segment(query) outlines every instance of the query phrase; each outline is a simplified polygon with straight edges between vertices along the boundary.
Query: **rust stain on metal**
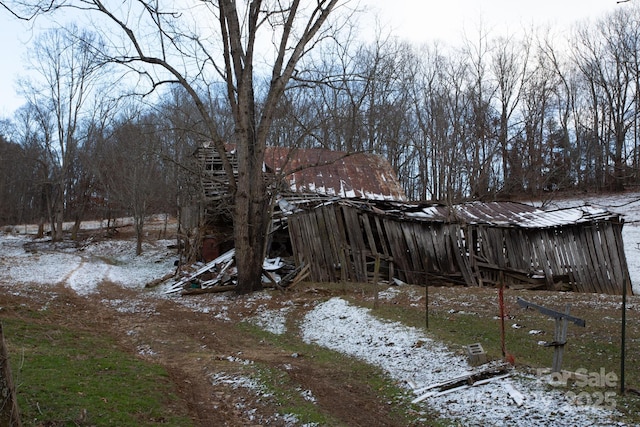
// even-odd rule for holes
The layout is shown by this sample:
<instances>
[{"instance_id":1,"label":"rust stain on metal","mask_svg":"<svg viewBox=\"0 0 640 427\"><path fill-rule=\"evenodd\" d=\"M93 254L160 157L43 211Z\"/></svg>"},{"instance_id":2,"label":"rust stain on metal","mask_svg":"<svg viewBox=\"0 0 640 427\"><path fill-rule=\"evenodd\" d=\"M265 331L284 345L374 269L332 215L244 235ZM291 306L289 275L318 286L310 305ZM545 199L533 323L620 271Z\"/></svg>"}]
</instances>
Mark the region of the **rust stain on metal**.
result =
<instances>
[{"instance_id":1,"label":"rust stain on metal","mask_svg":"<svg viewBox=\"0 0 640 427\"><path fill-rule=\"evenodd\" d=\"M277 147L267 147L265 154L265 164L268 170L276 175L280 175L289 183L289 190L295 193L311 193L350 198L360 198L374 200L407 200L404 192L390 164L380 156L368 153L351 153L339 152L323 149L292 149Z\"/></svg>"}]
</instances>

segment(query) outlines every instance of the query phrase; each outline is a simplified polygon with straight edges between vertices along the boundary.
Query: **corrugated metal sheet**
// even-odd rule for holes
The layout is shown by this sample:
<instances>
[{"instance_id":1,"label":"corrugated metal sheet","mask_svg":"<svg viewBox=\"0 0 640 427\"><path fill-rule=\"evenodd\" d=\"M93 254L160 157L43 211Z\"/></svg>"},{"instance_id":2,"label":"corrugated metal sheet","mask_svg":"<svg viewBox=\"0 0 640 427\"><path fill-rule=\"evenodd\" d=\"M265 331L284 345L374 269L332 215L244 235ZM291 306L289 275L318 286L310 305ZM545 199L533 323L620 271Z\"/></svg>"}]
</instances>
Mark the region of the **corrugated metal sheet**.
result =
<instances>
[{"instance_id":1,"label":"corrugated metal sheet","mask_svg":"<svg viewBox=\"0 0 640 427\"><path fill-rule=\"evenodd\" d=\"M619 220L621 216L598 207L587 205L573 208L549 210L545 210L521 203L513 202L471 202L452 206L436 205L423 206L417 205L395 203L391 209L382 209L387 213L417 220L425 221L454 222L469 224L483 224L500 227L545 228L605 220Z\"/></svg>"},{"instance_id":2,"label":"corrugated metal sheet","mask_svg":"<svg viewBox=\"0 0 640 427\"><path fill-rule=\"evenodd\" d=\"M387 200L406 201L406 196L390 164L380 156L368 153L357 153L353 154L322 149L292 149L277 147L267 147L265 154L265 164L269 171L283 176L288 183L290 191L296 193L316 194L346 198L359 198L371 200Z\"/></svg>"}]
</instances>

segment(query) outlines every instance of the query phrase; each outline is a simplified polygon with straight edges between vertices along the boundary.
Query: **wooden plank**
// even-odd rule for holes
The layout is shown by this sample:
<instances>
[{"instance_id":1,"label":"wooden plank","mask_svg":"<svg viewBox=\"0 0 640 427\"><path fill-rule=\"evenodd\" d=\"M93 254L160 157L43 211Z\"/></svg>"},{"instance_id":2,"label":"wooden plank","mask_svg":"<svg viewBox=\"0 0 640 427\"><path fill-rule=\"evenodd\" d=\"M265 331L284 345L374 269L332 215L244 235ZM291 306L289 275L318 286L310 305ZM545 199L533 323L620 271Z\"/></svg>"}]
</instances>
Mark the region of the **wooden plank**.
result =
<instances>
[{"instance_id":1,"label":"wooden plank","mask_svg":"<svg viewBox=\"0 0 640 427\"><path fill-rule=\"evenodd\" d=\"M618 294L622 292L622 288L621 284L624 283L624 274L620 262L617 257L617 246L614 235L611 230L614 225L608 221L599 223L599 234L602 248L603 256L606 260L611 277L611 283L610 292L613 294Z\"/></svg>"},{"instance_id":2,"label":"wooden plank","mask_svg":"<svg viewBox=\"0 0 640 427\"><path fill-rule=\"evenodd\" d=\"M381 220L378 215L374 215L374 219L380 242L383 252L385 256L389 261L389 275L388 280L391 281L394 276L395 272L395 263L391 254L391 252L387 234L384 228Z\"/></svg>"},{"instance_id":3,"label":"wooden plank","mask_svg":"<svg viewBox=\"0 0 640 427\"><path fill-rule=\"evenodd\" d=\"M451 243L455 258L458 264L458 268L462 275L466 283L470 286L479 286L472 271L467 256L461 253L465 246L461 242L460 229L457 225L451 230L453 231L450 235Z\"/></svg>"},{"instance_id":4,"label":"wooden plank","mask_svg":"<svg viewBox=\"0 0 640 427\"><path fill-rule=\"evenodd\" d=\"M422 261L425 283L427 283L430 277L438 272L437 266L437 260L435 256L435 249L434 251L431 229L423 224L416 224L415 226L416 232L414 233L418 247L419 247L420 251L419 255Z\"/></svg>"},{"instance_id":5,"label":"wooden plank","mask_svg":"<svg viewBox=\"0 0 640 427\"><path fill-rule=\"evenodd\" d=\"M575 262L575 267L579 277L579 281L575 284L579 292L586 292L589 287L588 283L589 281L587 270L585 266L586 262L582 250L579 246L579 238L578 240L579 229L576 225L569 228L570 232L569 240L571 247L573 258Z\"/></svg>"},{"instance_id":6,"label":"wooden plank","mask_svg":"<svg viewBox=\"0 0 640 427\"><path fill-rule=\"evenodd\" d=\"M519 243L519 249L522 254L522 268L527 269L533 270L534 256L532 253L532 246L529 232L525 232L524 230L518 230L517 238Z\"/></svg>"},{"instance_id":7,"label":"wooden plank","mask_svg":"<svg viewBox=\"0 0 640 427\"><path fill-rule=\"evenodd\" d=\"M329 230L329 232L335 235L336 252L339 266L340 264L339 280L345 281L348 280L355 280L353 275L350 254L350 249L347 230L348 226L344 219L342 205L334 204L331 211L337 228L334 230Z\"/></svg>"},{"instance_id":8,"label":"wooden plank","mask_svg":"<svg viewBox=\"0 0 640 427\"><path fill-rule=\"evenodd\" d=\"M321 236L323 236L324 230L320 228L320 224L318 224L318 212L313 211L304 217L304 239L303 241L304 249L307 254L304 261L310 263L313 274L318 281L328 281L329 277L327 269L327 263L324 254L323 245L321 241Z\"/></svg>"},{"instance_id":9,"label":"wooden plank","mask_svg":"<svg viewBox=\"0 0 640 427\"><path fill-rule=\"evenodd\" d=\"M506 381L503 385L503 386L507 392L514 401L518 407L522 406L524 402L525 398L523 394L516 389L515 388L511 383L507 382Z\"/></svg>"},{"instance_id":10,"label":"wooden plank","mask_svg":"<svg viewBox=\"0 0 640 427\"><path fill-rule=\"evenodd\" d=\"M589 253L589 246L586 240L584 233L578 229L576 235L576 242L578 246L578 250L581 256L581 261L583 261L583 268L585 272L585 282L583 286L584 289L583 292L596 292L593 290L598 288L595 282L597 279L593 273L593 269L591 267L591 263L593 262Z\"/></svg>"},{"instance_id":11,"label":"wooden plank","mask_svg":"<svg viewBox=\"0 0 640 427\"><path fill-rule=\"evenodd\" d=\"M349 245L351 263L349 271L353 273L353 280L360 282L367 282L366 263L366 250L362 233L361 225L357 211L351 207L343 206L342 210L345 222Z\"/></svg>"},{"instance_id":12,"label":"wooden plank","mask_svg":"<svg viewBox=\"0 0 640 427\"><path fill-rule=\"evenodd\" d=\"M361 219L362 223L366 238L367 238L368 249L373 256L377 256L380 252L378 250L378 245L374 237L371 225L372 218L367 214L362 214Z\"/></svg>"},{"instance_id":13,"label":"wooden plank","mask_svg":"<svg viewBox=\"0 0 640 427\"><path fill-rule=\"evenodd\" d=\"M552 229L545 229L541 230L541 234L543 238L545 245L545 254L549 264L552 273L552 277L559 276L563 275L564 273L561 267L561 263L559 260L557 249L557 245L555 235L555 229L551 228Z\"/></svg>"},{"instance_id":14,"label":"wooden plank","mask_svg":"<svg viewBox=\"0 0 640 427\"><path fill-rule=\"evenodd\" d=\"M410 266L408 270L409 283L415 284L419 284L421 281L419 276L419 272L424 271L419 251L414 236L415 236L413 224L408 222L400 223L400 225L402 231L405 243L407 247L407 259L410 263Z\"/></svg>"},{"instance_id":15,"label":"wooden plank","mask_svg":"<svg viewBox=\"0 0 640 427\"><path fill-rule=\"evenodd\" d=\"M438 243L437 250L439 250L438 258L444 267L443 270L444 273L451 273L459 270L455 259L455 255L452 251L452 245L451 234L455 233L452 229L451 224L443 224L442 227L437 230Z\"/></svg>"},{"instance_id":16,"label":"wooden plank","mask_svg":"<svg viewBox=\"0 0 640 427\"><path fill-rule=\"evenodd\" d=\"M622 228L624 224L612 221L608 223L612 226L607 229L609 248L615 245L617 256L615 257L617 262L614 264L614 268L619 272L615 275L620 275L622 278L622 282L616 284L616 294L622 294L623 290L623 286L626 286L628 296L633 294L632 287L629 275L628 267L622 236Z\"/></svg>"},{"instance_id":17,"label":"wooden plank","mask_svg":"<svg viewBox=\"0 0 640 427\"><path fill-rule=\"evenodd\" d=\"M301 265L303 261L301 258L302 250L300 242L300 215L292 215L287 219L288 225L289 236L295 263L297 265Z\"/></svg>"},{"instance_id":18,"label":"wooden plank","mask_svg":"<svg viewBox=\"0 0 640 427\"><path fill-rule=\"evenodd\" d=\"M548 290L554 290L553 281L553 276L549 266L547 262L547 259L544 247L544 241L543 237L540 232L535 232L535 234L532 238L533 247L538 261L538 268L544 272L545 278L547 285Z\"/></svg>"},{"instance_id":19,"label":"wooden plank","mask_svg":"<svg viewBox=\"0 0 640 427\"><path fill-rule=\"evenodd\" d=\"M424 240L425 230L424 223L413 222L409 228L409 232L411 235L412 241L416 251L415 257L417 261L416 263L416 272L419 277L418 283L425 283L426 279L426 273L428 269L428 259L427 261L428 254Z\"/></svg>"},{"instance_id":20,"label":"wooden plank","mask_svg":"<svg viewBox=\"0 0 640 427\"><path fill-rule=\"evenodd\" d=\"M573 291L577 290L577 283L579 279L579 274L575 260L573 250L570 241L571 237L571 229L567 227L562 227L560 231L559 238L563 253L564 253L565 264L565 268Z\"/></svg>"},{"instance_id":21,"label":"wooden plank","mask_svg":"<svg viewBox=\"0 0 640 427\"><path fill-rule=\"evenodd\" d=\"M487 235L490 236L490 242L492 246L492 250L494 258L494 262L496 262L501 268L505 268L507 266L506 262L504 242L504 237L501 228L487 228Z\"/></svg>"},{"instance_id":22,"label":"wooden plank","mask_svg":"<svg viewBox=\"0 0 640 427\"><path fill-rule=\"evenodd\" d=\"M595 249L595 255L597 259L597 263L595 265L600 269L603 280L603 288L602 292L609 294L615 294L616 273L613 268L611 259L606 248L606 237L602 228L607 226L605 223L601 223L596 226L589 228Z\"/></svg>"},{"instance_id":23,"label":"wooden plank","mask_svg":"<svg viewBox=\"0 0 640 427\"><path fill-rule=\"evenodd\" d=\"M386 234L382 226L380 218L377 214L373 216L376 228L380 242L380 244L382 251L385 256L390 257L390 253L388 244L388 240L386 238Z\"/></svg>"},{"instance_id":24,"label":"wooden plank","mask_svg":"<svg viewBox=\"0 0 640 427\"><path fill-rule=\"evenodd\" d=\"M387 232L388 240L392 251L391 255L397 268L396 269L396 276L403 281L408 282L407 273L409 270L409 264L406 255L407 249L399 222L391 219L385 218L383 222L384 227Z\"/></svg>"},{"instance_id":25,"label":"wooden plank","mask_svg":"<svg viewBox=\"0 0 640 427\"><path fill-rule=\"evenodd\" d=\"M444 233L444 225L439 223L435 223L430 227L429 238L431 242L431 250L435 260L434 265L437 271L441 273L448 273L447 262L443 262L442 254L443 246L445 245L443 237Z\"/></svg>"},{"instance_id":26,"label":"wooden plank","mask_svg":"<svg viewBox=\"0 0 640 427\"><path fill-rule=\"evenodd\" d=\"M424 387L414 390L414 394L421 395L411 401L413 404L418 403L430 397L438 396L460 390L465 388L482 385L492 381L503 379L511 375L506 365L502 365L496 367L482 370L458 377L439 383Z\"/></svg>"},{"instance_id":27,"label":"wooden plank","mask_svg":"<svg viewBox=\"0 0 640 427\"><path fill-rule=\"evenodd\" d=\"M605 279L606 269L604 272L597 255L597 244L594 240L595 225L590 225L582 227L582 235L587 246L588 260L588 264L592 273L593 278L592 283L593 287L591 292L602 293L607 293L608 285L606 277Z\"/></svg>"},{"instance_id":28,"label":"wooden plank","mask_svg":"<svg viewBox=\"0 0 640 427\"><path fill-rule=\"evenodd\" d=\"M326 233L333 235L334 250L337 257L336 262L340 267L339 274L340 280L346 281L349 280L355 280L353 262L351 256L351 249L348 235L350 226L345 220L343 212L343 207L338 205L334 205L331 210L332 222L335 223L335 229L331 230L326 230Z\"/></svg>"},{"instance_id":29,"label":"wooden plank","mask_svg":"<svg viewBox=\"0 0 640 427\"><path fill-rule=\"evenodd\" d=\"M484 286L482 274L479 267L476 254L477 250L477 239L478 238L474 237L477 233L472 225L468 225L466 228L466 248L469 254L469 259L470 267L478 282L478 286L482 287Z\"/></svg>"},{"instance_id":30,"label":"wooden plank","mask_svg":"<svg viewBox=\"0 0 640 427\"><path fill-rule=\"evenodd\" d=\"M561 272L560 274L569 278L569 283L574 282L572 273L571 262L569 256L570 251L567 251L567 249L564 237L565 233L563 227L555 229L554 235L556 247L556 252L557 252L560 265L559 267Z\"/></svg>"},{"instance_id":31,"label":"wooden plank","mask_svg":"<svg viewBox=\"0 0 640 427\"><path fill-rule=\"evenodd\" d=\"M339 224L337 220L334 206L325 206L321 208L322 218L322 223L323 227L319 229L323 243L321 250L324 252L325 266L326 270L325 275L328 281L335 281L337 276L336 271L340 266L340 261L339 252L342 246L338 240L338 239L341 234L336 232L339 228Z\"/></svg>"}]
</instances>

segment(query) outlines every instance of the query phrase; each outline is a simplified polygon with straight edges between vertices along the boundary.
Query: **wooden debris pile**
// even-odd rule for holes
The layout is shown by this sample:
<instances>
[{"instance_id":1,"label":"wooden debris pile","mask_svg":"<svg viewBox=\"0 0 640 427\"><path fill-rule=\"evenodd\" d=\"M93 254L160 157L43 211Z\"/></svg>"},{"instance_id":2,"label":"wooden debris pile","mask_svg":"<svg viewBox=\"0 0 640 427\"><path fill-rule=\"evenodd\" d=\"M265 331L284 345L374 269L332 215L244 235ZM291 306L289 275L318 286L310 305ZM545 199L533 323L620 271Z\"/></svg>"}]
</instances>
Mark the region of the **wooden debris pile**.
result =
<instances>
[{"instance_id":1,"label":"wooden debris pile","mask_svg":"<svg viewBox=\"0 0 640 427\"><path fill-rule=\"evenodd\" d=\"M500 365L488 367L462 376L456 377L446 381L422 387L414 387L413 393L418 397L412 400L413 405L429 398L443 395L460 391L467 388L480 386L495 381L503 380L509 377L512 369L510 365L506 364L500 364ZM524 399L523 395L519 392L509 383L502 383L506 391L519 407L522 404Z\"/></svg>"},{"instance_id":2,"label":"wooden debris pile","mask_svg":"<svg viewBox=\"0 0 640 427\"><path fill-rule=\"evenodd\" d=\"M232 249L181 278L171 285L165 293L170 294L179 292L183 295L192 295L230 291L235 289L237 282L237 268L235 264L235 249ZM309 265L296 266L280 258L266 258L263 263L263 274L262 279L263 287L268 288L286 289L295 285L307 278L309 274Z\"/></svg>"}]
</instances>

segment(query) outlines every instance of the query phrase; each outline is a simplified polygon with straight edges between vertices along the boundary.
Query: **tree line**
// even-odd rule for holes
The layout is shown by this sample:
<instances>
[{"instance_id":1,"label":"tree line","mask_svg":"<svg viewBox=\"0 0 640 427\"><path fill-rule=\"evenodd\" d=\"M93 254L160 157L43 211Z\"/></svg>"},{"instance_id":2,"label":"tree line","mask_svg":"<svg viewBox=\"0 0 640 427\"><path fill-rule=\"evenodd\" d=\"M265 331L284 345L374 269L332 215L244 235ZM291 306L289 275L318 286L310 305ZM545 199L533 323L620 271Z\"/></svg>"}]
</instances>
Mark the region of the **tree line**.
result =
<instances>
[{"instance_id":1,"label":"tree line","mask_svg":"<svg viewBox=\"0 0 640 427\"><path fill-rule=\"evenodd\" d=\"M480 27L457 47L435 43L416 46L387 35L372 41L357 40L353 31L341 31L338 43L325 44L297 63L270 113L271 125L262 131L267 145L372 152L388 158L410 199L452 202L474 199L488 200L521 197L542 197L555 191L620 190L639 184L638 114L640 99L640 8L628 2L597 21L577 23L569 36L561 37L539 29L510 37L495 37ZM223 80L201 75L203 84L184 84L178 77L154 75L149 62L135 68L126 56L107 55L106 34L70 25L41 33L30 50L31 75L18 85L27 103L0 124L0 224L33 222L52 224L52 234L60 236L63 222L128 213L142 220L150 212L171 211L198 199L197 174L189 161L197 145L212 138L210 118L216 124L214 144L232 141L239 127L238 104L228 104L229 94L240 89L243 74L236 74L233 89ZM271 95L276 77L255 67L250 70L255 111L273 103ZM186 42L179 50L187 58L196 58ZM185 42L175 36L173 43Z\"/></svg>"}]
</instances>

